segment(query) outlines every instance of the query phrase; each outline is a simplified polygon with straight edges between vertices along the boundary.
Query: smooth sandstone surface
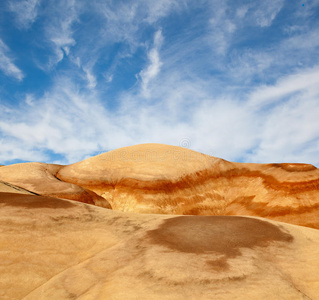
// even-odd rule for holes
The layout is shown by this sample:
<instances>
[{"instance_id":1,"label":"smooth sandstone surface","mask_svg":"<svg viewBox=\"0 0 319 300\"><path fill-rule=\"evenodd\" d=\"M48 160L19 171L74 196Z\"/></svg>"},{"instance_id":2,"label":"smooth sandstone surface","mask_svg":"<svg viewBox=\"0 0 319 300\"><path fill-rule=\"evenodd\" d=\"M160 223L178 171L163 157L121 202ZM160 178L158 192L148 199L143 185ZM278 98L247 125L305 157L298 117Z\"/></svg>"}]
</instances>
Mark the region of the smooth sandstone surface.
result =
<instances>
[{"instance_id":1,"label":"smooth sandstone surface","mask_svg":"<svg viewBox=\"0 0 319 300\"><path fill-rule=\"evenodd\" d=\"M319 230L282 223L261 218L237 216L184 216L136 214L119 212L77 202L55 198L13 193L0 193L0 299L95 299L268 299L319 299Z\"/></svg>"},{"instance_id":2,"label":"smooth sandstone surface","mask_svg":"<svg viewBox=\"0 0 319 300\"><path fill-rule=\"evenodd\" d=\"M33 193L24 189L20 187L15 186L11 184L0 180L0 192L14 193L27 194L33 194Z\"/></svg>"},{"instance_id":3,"label":"smooth sandstone surface","mask_svg":"<svg viewBox=\"0 0 319 300\"><path fill-rule=\"evenodd\" d=\"M74 200L85 203L94 204L96 200L100 200L101 197L90 190L88 190L74 184L64 182L56 178L56 173L63 166L59 165L40 163L34 162L36 163L23 163L6 166L0 168L0 179L25 189L34 193L46 196L56 197ZM107 201L103 204L107 208L111 208Z\"/></svg>"},{"instance_id":4,"label":"smooth sandstone surface","mask_svg":"<svg viewBox=\"0 0 319 300\"><path fill-rule=\"evenodd\" d=\"M185 215L243 215L258 216L270 219L319 229L319 170L312 165L287 163L275 164L260 164L236 163L196 152L185 148L160 144L144 144L117 149L67 166L38 163L26 163L0 167L0 180L4 181L41 195L69 199L126 212Z\"/></svg>"},{"instance_id":5,"label":"smooth sandstone surface","mask_svg":"<svg viewBox=\"0 0 319 300\"><path fill-rule=\"evenodd\" d=\"M222 159L206 155L184 148L159 144L143 144L118 149L96 156L74 164L62 167L56 172L56 177L65 182L72 183L90 190L104 198L95 201L95 205L104 206L104 200L110 203L113 209L128 212L188 215L245 215L258 216L299 225L315 228L319 228L319 170L312 165L287 163L277 164L258 164L229 162Z\"/></svg>"}]
</instances>

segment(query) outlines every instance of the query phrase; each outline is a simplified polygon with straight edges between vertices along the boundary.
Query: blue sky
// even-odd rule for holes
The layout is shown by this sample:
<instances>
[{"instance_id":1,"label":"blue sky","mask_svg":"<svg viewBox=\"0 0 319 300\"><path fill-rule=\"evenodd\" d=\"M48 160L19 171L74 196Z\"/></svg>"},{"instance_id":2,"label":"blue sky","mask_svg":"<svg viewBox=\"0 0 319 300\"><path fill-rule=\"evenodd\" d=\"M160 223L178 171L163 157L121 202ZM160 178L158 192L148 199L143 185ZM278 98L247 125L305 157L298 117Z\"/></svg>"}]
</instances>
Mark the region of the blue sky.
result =
<instances>
[{"instance_id":1,"label":"blue sky","mask_svg":"<svg viewBox=\"0 0 319 300\"><path fill-rule=\"evenodd\" d=\"M0 8L0 164L30 161L69 164L97 154L124 146L152 142L182 146L231 161L252 162L305 162L319 166L319 0L297 1L280 0L264 1L209 1L141 0L137 1L77 0L1 0Z\"/></svg>"}]
</instances>

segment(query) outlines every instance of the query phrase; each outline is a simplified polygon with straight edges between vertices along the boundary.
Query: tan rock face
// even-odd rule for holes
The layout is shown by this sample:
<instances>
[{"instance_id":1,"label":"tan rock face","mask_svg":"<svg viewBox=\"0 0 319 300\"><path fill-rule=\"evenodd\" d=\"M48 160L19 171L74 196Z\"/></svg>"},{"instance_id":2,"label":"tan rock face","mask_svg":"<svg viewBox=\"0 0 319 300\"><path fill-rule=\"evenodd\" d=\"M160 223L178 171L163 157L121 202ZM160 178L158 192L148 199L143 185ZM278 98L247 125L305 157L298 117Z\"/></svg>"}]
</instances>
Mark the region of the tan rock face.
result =
<instances>
[{"instance_id":1,"label":"tan rock face","mask_svg":"<svg viewBox=\"0 0 319 300\"><path fill-rule=\"evenodd\" d=\"M129 299L275 299L319 299L319 230L288 224L296 224L319 228L318 207L319 200L318 171L314 166L302 164L248 164L234 163L181 148L155 144L147 144L115 150L68 166L52 165L39 163L17 164L0 168L0 299ZM111 204L117 211L64 199L48 197L50 195L107 207ZM130 212L149 212L154 214L138 214ZM200 216L180 216L184 214L191 214Z\"/></svg>"},{"instance_id":2,"label":"tan rock face","mask_svg":"<svg viewBox=\"0 0 319 300\"><path fill-rule=\"evenodd\" d=\"M0 298L4 300L25 299L162 299L318 299L319 291L319 259L319 230L287 224L260 218L232 216L172 216L123 213L77 202L54 198L12 193L0 193Z\"/></svg>"},{"instance_id":3,"label":"tan rock face","mask_svg":"<svg viewBox=\"0 0 319 300\"><path fill-rule=\"evenodd\" d=\"M96 156L75 164L61 168L56 175L60 180L76 184L92 190L111 203L113 209L125 211L152 213L178 213L175 209L169 210L168 206L164 204L163 209L159 207L163 205L157 201L164 202L169 199L168 205L172 204L176 206L177 203L173 203L174 191L185 195L185 185L189 188L189 192L193 193L195 187L192 182L185 182L179 183L181 177L189 175L191 170L196 172L202 170L204 166L211 167L216 159L209 156L182 148L157 144L149 144L123 148ZM99 205L103 206L103 202Z\"/></svg>"},{"instance_id":4,"label":"tan rock face","mask_svg":"<svg viewBox=\"0 0 319 300\"><path fill-rule=\"evenodd\" d=\"M71 183L62 182L54 176L62 166L58 165L39 163L22 163L13 165L5 166L0 169L0 180L3 180L37 194L74 200L86 203L93 204L101 198L93 192ZM110 205L105 200L104 206L110 209Z\"/></svg>"},{"instance_id":5,"label":"tan rock face","mask_svg":"<svg viewBox=\"0 0 319 300\"><path fill-rule=\"evenodd\" d=\"M17 164L0 168L0 180L4 181L41 195L57 197L79 201L126 212L187 215L243 215L258 216L308 227L319 228L319 170L312 165L302 164L259 164L237 163L230 162L183 148L159 144L144 144L119 149L102 154L68 166L33 163Z\"/></svg>"},{"instance_id":6,"label":"tan rock face","mask_svg":"<svg viewBox=\"0 0 319 300\"><path fill-rule=\"evenodd\" d=\"M20 187L15 186L11 184L0 180L0 192L12 193L29 194L33 194L33 193L24 189Z\"/></svg>"},{"instance_id":7,"label":"tan rock face","mask_svg":"<svg viewBox=\"0 0 319 300\"><path fill-rule=\"evenodd\" d=\"M266 217L271 219L315 228L319 228L319 170L312 165L302 164L261 164L233 163L183 148L158 144L145 144L115 150L90 158L78 163L60 168L56 175L62 181L76 184L92 191L101 196L110 203L113 209L130 212L189 215L246 215ZM101 206L105 206L102 198L94 203Z\"/></svg>"}]
</instances>

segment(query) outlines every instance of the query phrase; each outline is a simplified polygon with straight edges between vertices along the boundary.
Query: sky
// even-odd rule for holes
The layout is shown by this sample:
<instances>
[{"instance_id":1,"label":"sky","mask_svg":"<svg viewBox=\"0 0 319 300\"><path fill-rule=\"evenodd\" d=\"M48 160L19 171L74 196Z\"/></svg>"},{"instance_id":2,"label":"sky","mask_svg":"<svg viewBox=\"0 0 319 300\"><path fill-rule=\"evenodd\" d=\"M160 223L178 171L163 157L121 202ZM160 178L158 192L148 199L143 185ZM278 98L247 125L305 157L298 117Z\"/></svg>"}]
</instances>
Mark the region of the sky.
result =
<instances>
[{"instance_id":1,"label":"sky","mask_svg":"<svg viewBox=\"0 0 319 300\"><path fill-rule=\"evenodd\" d=\"M244 1L130 0L0 0L0 165L31 161L65 164L70 164L101 153L122 147L143 143L162 143L184 147L231 161L261 163L290 162L308 163L319 166L319 0L298 0Z\"/></svg>"}]
</instances>

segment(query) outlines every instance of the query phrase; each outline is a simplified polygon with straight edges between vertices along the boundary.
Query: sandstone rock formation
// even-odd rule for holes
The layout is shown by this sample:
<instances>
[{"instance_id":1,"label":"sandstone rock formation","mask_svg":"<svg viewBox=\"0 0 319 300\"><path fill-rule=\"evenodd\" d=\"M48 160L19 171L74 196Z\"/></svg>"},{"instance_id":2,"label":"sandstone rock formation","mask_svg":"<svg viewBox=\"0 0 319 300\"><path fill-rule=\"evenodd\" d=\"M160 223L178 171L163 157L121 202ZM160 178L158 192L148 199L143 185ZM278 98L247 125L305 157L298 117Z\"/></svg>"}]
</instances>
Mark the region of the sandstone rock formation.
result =
<instances>
[{"instance_id":1,"label":"sandstone rock formation","mask_svg":"<svg viewBox=\"0 0 319 300\"><path fill-rule=\"evenodd\" d=\"M100 201L100 196L96 195L93 191L85 189L72 183L63 182L56 178L55 175L62 166L58 165L41 163L22 163L2 167L0 170L0 180L3 180L20 187L37 194L74 200L95 205L95 201ZM109 204L105 200L104 207L111 208Z\"/></svg>"},{"instance_id":2,"label":"sandstone rock formation","mask_svg":"<svg viewBox=\"0 0 319 300\"><path fill-rule=\"evenodd\" d=\"M25 299L127 299L220 299L319 299L319 230L276 222L261 218L230 216L172 216L123 213L77 202L54 198L12 193L0 193L0 300Z\"/></svg>"},{"instance_id":3,"label":"sandstone rock formation","mask_svg":"<svg viewBox=\"0 0 319 300\"><path fill-rule=\"evenodd\" d=\"M319 299L319 230L296 225L319 228L319 170L312 165L300 164L247 164L230 162L183 148L156 144L145 144L116 150L67 166L33 163L17 164L0 168L0 300L32 299L184 299Z\"/></svg>"},{"instance_id":4,"label":"sandstone rock formation","mask_svg":"<svg viewBox=\"0 0 319 300\"><path fill-rule=\"evenodd\" d=\"M128 212L185 215L240 215L259 216L274 220L315 228L319 228L319 171L316 167L306 164L256 164L228 162L222 159L203 154L184 148L158 144L144 144L114 150L67 166L33 163L17 164L0 168L0 179L38 194L75 200L121 211Z\"/></svg>"},{"instance_id":5,"label":"sandstone rock formation","mask_svg":"<svg viewBox=\"0 0 319 300\"><path fill-rule=\"evenodd\" d=\"M158 144L144 144L114 150L59 169L56 175L60 180L78 185L93 191L108 201L113 209L129 212L192 215L248 215L265 217L271 219L315 228L319 228L319 171L316 167L306 164L255 164L230 162L183 148ZM99 200L94 202L100 206L104 206L104 202Z\"/></svg>"},{"instance_id":6,"label":"sandstone rock formation","mask_svg":"<svg viewBox=\"0 0 319 300\"><path fill-rule=\"evenodd\" d=\"M12 193L29 194L35 194L31 192L24 189L20 187L15 186L11 184L0 180L0 192Z\"/></svg>"}]
</instances>

